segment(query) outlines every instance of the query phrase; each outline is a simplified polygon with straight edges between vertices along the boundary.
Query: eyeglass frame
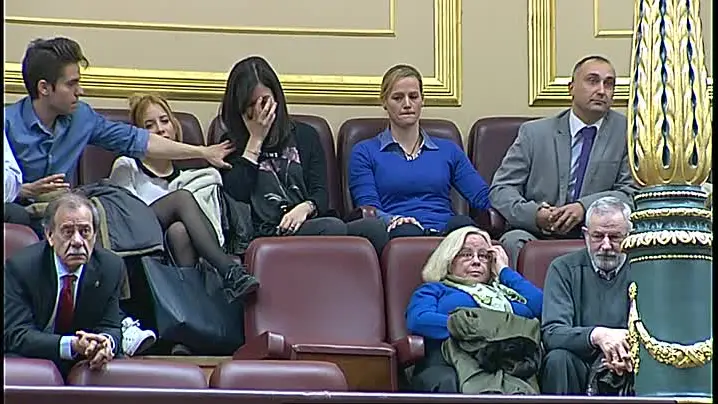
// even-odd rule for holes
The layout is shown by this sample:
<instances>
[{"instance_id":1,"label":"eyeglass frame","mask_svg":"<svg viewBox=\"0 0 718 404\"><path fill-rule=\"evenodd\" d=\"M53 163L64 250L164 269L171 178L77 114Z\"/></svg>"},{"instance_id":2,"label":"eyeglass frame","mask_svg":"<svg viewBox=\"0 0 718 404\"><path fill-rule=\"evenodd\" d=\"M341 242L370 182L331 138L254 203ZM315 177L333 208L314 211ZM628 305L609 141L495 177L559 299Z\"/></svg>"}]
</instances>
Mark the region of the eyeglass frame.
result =
<instances>
[{"instance_id":1,"label":"eyeglass frame","mask_svg":"<svg viewBox=\"0 0 718 404\"><path fill-rule=\"evenodd\" d=\"M621 244L623 240L625 240L628 235L627 233L619 235L615 234L610 234L606 233L600 236L600 240L598 238L599 236L594 235L589 232L588 228L584 226L582 230L585 236L588 236L589 240L593 243L603 243L607 237L611 245L617 246Z\"/></svg>"},{"instance_id":2,"label":"eyeglass frame","mask_svg":"<svg viewBox=\"0 0 718 404\"><path fill-rule=\"evenodd\" d=\"M479 250L479 251L460 250L454 258L465 261L469 261L476 257L480 262L484 263L488 263L492 261L494 257L494 253L492 251L488 250L483 251Z\"/></svg>"}]
</instances>

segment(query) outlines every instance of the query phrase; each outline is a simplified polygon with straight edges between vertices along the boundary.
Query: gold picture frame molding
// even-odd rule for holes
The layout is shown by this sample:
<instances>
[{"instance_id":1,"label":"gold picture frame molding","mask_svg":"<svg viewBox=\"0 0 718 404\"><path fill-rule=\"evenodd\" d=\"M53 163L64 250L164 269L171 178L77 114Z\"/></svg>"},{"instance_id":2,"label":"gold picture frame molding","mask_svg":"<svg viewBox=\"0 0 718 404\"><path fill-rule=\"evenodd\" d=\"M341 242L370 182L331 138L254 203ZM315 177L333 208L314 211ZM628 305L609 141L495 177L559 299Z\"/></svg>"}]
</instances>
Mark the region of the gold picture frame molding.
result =
<instances>
[{"instance_id":1,"label":"gold picture frame molding","mask_svg":"<svg viewBox=\"0 0 718 404\"><path fill-rule=\"evenodd\" d=\"M82 73L82 83L87 97L125 98L134 93L141 92L159 93L173 100L204 101L219 101L224 93L227 76L227 72L201 72L170 70L158 70L105 67L90 67ZM425 106L460 106L462 73L461 60L461 0L434 0L434 77L424 77ZM297 104L352 105L375 105L379 103L381 76L349 75L314 75L280 74L280 79L289 103ZM292 30L300 30L306 35L358 36L362 37L395 35L378 35L376 30L364 30L366 34L357 33L358 30L334 30L334 35L323 29L248 27L225 27L244 33L256 28L251 34L261 34L290 35ZM25 94L20 63L5 62L5 93ZM82 27L97 28L102 26L91 26L92 21L86 21ZM135 23L136 27L127 29L144 29L141 23ZM21 17L7 17L5 23L11 23L12 19ZM391 11L395 12L395 0L392 0ZM392 14L392 33L394 28L395 14ZM194 30L209 27L192 26ZM178 25L174 25L170 30L177 30Z\"/></svg>"},{"instance_id":2,"label":"gold picture frame molding","mask_svg":"<svg viewBox=\"0 0 718 404\"><path fill-rule=\"evenodd\" d=\"M599 0L593 0L593 20L594 38L632 38L633 32L631 29L604 29L600 28L599 17Z\"/></svg>"},{"instance_id":3,"label":"gold picture frame molding","mask_svg":"<svg viewBox=\"0 0 718 404\"><path fill-rule=\"evenodd\" d=\"M568 87L570 76L558 76L556 72L556 0L529 0L528 20L529 76L529 105L533 107L564 107L571 105L571 99ZM614 99L614 105L620 107L626 107L629 93L629 77L617 77ZM624 31L612 30L602 37L618 38L626 36ZM594 1L594 36L597 36L597 0ZM707 86L711 103L713 96L713 78L709 77Z\"/></svg>"},{"instance_id":4,"label":"gold picture frame molding","mask_svg":"<svg viewBox=\"0 0 718 404\"><path fill-rule=\"evenodd\" d=\"M242 34L309 36L358 37L396 37L396 0L389 0L389 13L390 27L378 29L313 28L307 27L277 27L255 26L229 26L165 23L134 21L123 21L56 18L20 16L5 16L5 24L83 28L129 30L156 31L191 33Z\"/></svg>"}]
</instances>

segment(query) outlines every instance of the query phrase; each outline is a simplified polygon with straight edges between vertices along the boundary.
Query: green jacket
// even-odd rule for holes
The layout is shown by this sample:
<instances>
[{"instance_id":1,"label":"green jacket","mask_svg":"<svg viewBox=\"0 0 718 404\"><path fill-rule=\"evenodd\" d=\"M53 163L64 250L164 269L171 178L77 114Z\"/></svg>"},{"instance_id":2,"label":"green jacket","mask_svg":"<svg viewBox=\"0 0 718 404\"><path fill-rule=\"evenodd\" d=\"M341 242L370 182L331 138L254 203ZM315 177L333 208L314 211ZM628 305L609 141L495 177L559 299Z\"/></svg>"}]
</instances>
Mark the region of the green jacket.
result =
<instances>
[{"instance_id":1,"label":"green jacket","mask_svg":"<svg viewBox=\"0 0 718 404\"><path fill-rule=\"evenodd\" d=\"M541 361L540 334L540 322L536 319L529 319L510 313L480 308L461 308L451 311L448 322L449 338L442 343L442 353L445 360L454 367L457 372L460 392L468 394L539 394L537 375Z\"/></svg>"}]
</instances>

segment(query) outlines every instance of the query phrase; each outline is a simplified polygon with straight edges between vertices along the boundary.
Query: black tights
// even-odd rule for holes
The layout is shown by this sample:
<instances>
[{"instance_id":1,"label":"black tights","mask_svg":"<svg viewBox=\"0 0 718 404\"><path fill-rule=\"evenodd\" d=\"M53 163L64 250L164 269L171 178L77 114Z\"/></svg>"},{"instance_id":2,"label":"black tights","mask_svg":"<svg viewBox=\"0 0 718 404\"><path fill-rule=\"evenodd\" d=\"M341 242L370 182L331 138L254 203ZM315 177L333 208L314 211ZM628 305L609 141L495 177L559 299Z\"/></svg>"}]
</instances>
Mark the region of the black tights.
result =
<instances>
[{"instance_id":1,"label":"black tights","mask_svg":"<svg viewBox=\"0 0 718 404\"><path fill-rule=\"evenodd\" d=\"M235 262L232 257L223 252L213 227L193 196L189 191L181 189L168 194L150 204L166 234L170 250L176 264L180 266L193 266L197 261L198 256L203 258L224 275Z\"/></svg>"}]
</instances>

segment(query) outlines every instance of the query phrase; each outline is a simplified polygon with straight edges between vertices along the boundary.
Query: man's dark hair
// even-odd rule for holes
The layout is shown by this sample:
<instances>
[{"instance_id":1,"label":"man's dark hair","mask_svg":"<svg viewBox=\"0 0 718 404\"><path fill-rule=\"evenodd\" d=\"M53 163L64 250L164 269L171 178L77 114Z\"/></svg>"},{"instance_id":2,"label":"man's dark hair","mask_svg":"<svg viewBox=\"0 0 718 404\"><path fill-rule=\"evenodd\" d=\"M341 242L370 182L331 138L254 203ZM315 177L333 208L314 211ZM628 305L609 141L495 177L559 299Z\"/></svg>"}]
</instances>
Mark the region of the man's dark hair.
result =
<instances>
[{"instance_id":1,"label":"man's dark hair","mask_svg":"<svg viewBox=\"0 0 718 404\"><path fill-rule=\"evenodd\" d=\"M80 45L75 41L71 39L62 37L58 37L50 39L37 39L32 41L28 47L22 62L22 73L25 86L31 99L37 99L39 96L37 87L40 80L44 80L54 87L62 76L66 66L72 64L79 64L84 68L89 67L89 62L82 52Z\"/></svg>"},{"instance_id":2,"label":"man's dark hair","mask_svg":"<svg viewBox=\"0 0 718 404\"><path fill-rule=\"evenodd\" d=\"M598 55L590 55L583 58L576 63L573 68L572 73L572 80L570 81L574 81L577 72L581 67L581 66L587 62L591 61L596 60L603 62L607 64L612 65L612 63L605 57Z\"/></svg>"},{"instance_id":3,"label":"man's dark hair","mask_svg":"<svg viewBox=\"0 0 718 404\"><path fill-rule=\"evenodd\" d=\"M78 191L70 191L52 200L48 205L44 213L43 225L46 230L53 230L55 226L55 219L57 212L60 208L66 208L71 210L75 210L85 206L91 211L92 215L93 232L97 232L99 228L100 220L98 212L96 208L84 194Z\"/></svg>"}]
</instances>

